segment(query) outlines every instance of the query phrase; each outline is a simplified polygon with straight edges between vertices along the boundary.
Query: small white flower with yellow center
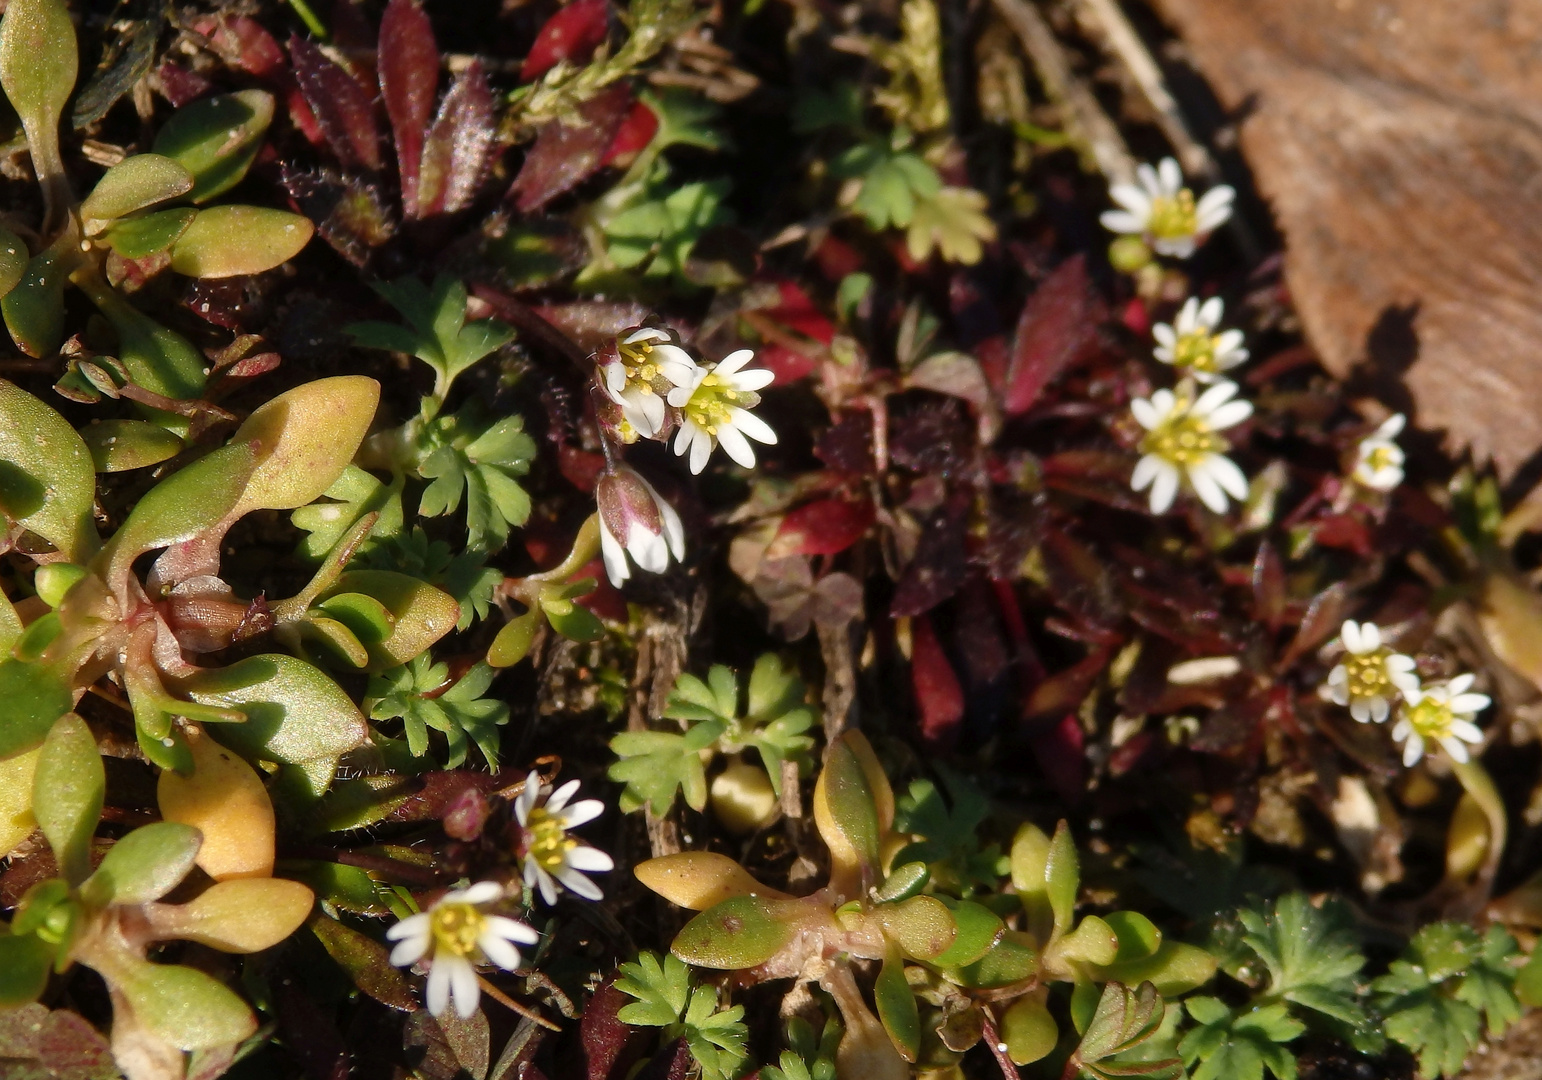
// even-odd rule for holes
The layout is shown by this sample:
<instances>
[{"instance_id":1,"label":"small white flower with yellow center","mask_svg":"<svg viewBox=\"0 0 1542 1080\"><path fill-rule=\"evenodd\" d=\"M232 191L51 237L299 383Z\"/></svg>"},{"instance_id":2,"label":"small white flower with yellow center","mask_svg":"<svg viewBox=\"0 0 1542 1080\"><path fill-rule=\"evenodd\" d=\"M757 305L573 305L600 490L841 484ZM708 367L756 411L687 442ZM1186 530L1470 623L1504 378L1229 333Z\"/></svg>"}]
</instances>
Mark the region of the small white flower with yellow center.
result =
<instances>
[{"instance_id":1,"label":"small white flower with yellow center","mask_svg":"<svg viewBox=\"0 0 1542 1080\"><path fill-rule=\"evenodd\" d=\"M475 965L485 961L512 972L520 967L520 955L516 944L534 945L540 938L534 929L512 918L484 913L481 908L502 898L504 889L495 882L481 882L463 890L448 892L428 910L405 918L387 931L386 938L397 942L389 957L392 965L409 966L426 959L429 965L425 1002L430 1014L437 1017L445 1012L453 998L458 1015L466 1019L476 1011L480 990Z\"/></svg>"},{"instance_id":2,"label":"small white flower with yellow center","mask_svg":"<svg viewBox=\"0 0 1542 1080\"><path fill-rule=\"evenodd\" d=\"M1223 301L1215 296L1201 304L1197 298L1191 297L1185 302L1172 325L1161 323L1154 326L1152 333L1158 344L1154 351L1155 359L1183 370L1202 383L1213 383L1223 373L1248 360L1249 351L1241 346L1245 335L1238 329L1215 333L1225 312Z\"/></svg>"},{"instance_id":3,"label":"small white flower with yellow center","mask_svg":"<svg viewBox=\"0 0 1542 1080\"><path fill-rule=\"evenodd\" d=\"M672 555L676 561L684 560L685 540L682 522L674 508L636 471L624 465L608 471L598 479L595 490L601 534L601 550L608 577L618 589L631 575L627 560L628 553L641 569L654 573L664 573Z\"/></svg>"},{"instance_id":4,"label":"small white flower with yellow center","mask_svg":"<svg viewBox=\"0 0 1542 1080\"><path fill-rule=\"evenodd\" d=\"M674 344L666 331L652 327L642 327L623 334L617 341L617 358L604 365L602 372L606 393L621 407L624 420L622 437L629 443L638 437L653 438L662 430L666 417L666 396L672 388L690 382L697 365L685 350Z\"/></svg>"},{"instance_id":5,"label":"small white flower with yellow center","mask_svg":"<svg viewBox=\"0 0 1542 1080\"><path fill-rule=\"evenodd\" d=\"M1138 492L1150 487L1149 503L1152 513L1161 514L1171 507L1181 483L1185 479L1204 505L1216 513L1226 512L1228 494L1239 500L1246 498L1249 484L1241 471L1225 454L1231 445L1219 432L1244 420L1253 413L1251 403L1232 399L1239 389L1233 382L1221 381L1194 400L1192 382L1185 381L1175 392L1165 389L1157 390L1149 400L1138 398L1131 401L1132 414L1146 431L1138 447L1144 456L1136 464L1130 484Z\"/></svg>"},{"instance_id":6,"label":"small white flower with yellow center","mask_svg":"<svg viewBox=\"0 0 1542 1080\"><path fill-rule=\"evenodd\" d=\"M1435 740L1456 763L1466 763L1470 756L1467 744L1477 745L1483 741L1482 731L1472 722L1476 715L1492 703L1487 695L1468 692L1476 679L1472 674L1463 674L1443 684L1420 687L1412 681L1400 685L1406 701L1392 733L1393 740L1404 742L1403 763L1410 768L1424 756L1428 740Z\"/></svg>"},{"instance_id":7,"label":"small white flower with yellow center","mask_svg":"<svg viewBox=\"0 0 1542 1080\"><path fill-rule=\"evenodd\" d=\"M697 369L690 382L671 390L668 396L669 404L681 410L681 425L673 446L677 456L690 452L689 462L692 473L698 474L703 470L714 447L720 444L732 460L746 468L754 468L755 454L747 439L774 445L778 437L767 424L748 411L760 402L758 391L773 382L774 374L766 369L742 369L753 357L753 351L744 349L732 353L716 366Z\"/></svg>"},{"instance_id":8,"label":"small white flower with yellow center","mask_svg":"<svg viewBox=\"0 0 1542 1080\"><path fill-rule=\"evenodd\" d=\"M1395 414L1382 423L1377 430L1360 441L1357 448L1356 463L1351 475L1354 481L1375 491L1390 492L1403 482L1405 455L1394 441L1405 426L1406 420L1402 414Z\"/></svg>"},{"instance_id":9,"label":"small white flower with yellow center","mask_svg":"<svg viewBox=\"0 0 1542 1080\"><path fill-rule=\"evenodd\" d=\"M522 831L521 852L525 885L537 888L548 905L555 904L559 892L564 888L585 899L600 900L604 894L584 874L613 870L614 863L610 856L569 834L569 830L597 818L605 809L601 800L584 800L568 805L579 788L579 780L573 780L554 791L544 802L538 805L542 785L538 773L532 770L513 806Z\"/></svg>"},{"instance_id":10,"label":"small white flower with yellow center","mask_svg":"<svg viewBox=\"0 0 1542 1080\"><path fill-rule=\"evenodd\" d=\"M1193 192L1185 186L1182 172L1176 160L1168 156L1156 168L1144 163L1137 166L1137 184L1113 184L1110 189L1110 198L1122 208L1104 212L1100 219L1104 226L1114 232L1140 236L1159 254L1179 258L1190 257L1201 241L1230 217L1236 191L1226 184L1213 187L1196 201Z\"/></svg>"},{"instance_id":11,"label":"small white flower with yellow center","mask_svg":"<svg viewBox=\"0 0 1542 1080\"><path fill-rule=\"evenodd\" d=\"M1340 639L1347 653L1343 661L1333 668L1326 683L1326 695L1336 704L1349 707L1352 717L1360 723L1384 723L1390 712L1391 702L1406 682L1417 687L1417 678L1412 675L1416 665L1411 657L1397 653L1383 644L1379 627L1374 623L1349 620L1342 625Z\"/></svg>"}]
</instances>

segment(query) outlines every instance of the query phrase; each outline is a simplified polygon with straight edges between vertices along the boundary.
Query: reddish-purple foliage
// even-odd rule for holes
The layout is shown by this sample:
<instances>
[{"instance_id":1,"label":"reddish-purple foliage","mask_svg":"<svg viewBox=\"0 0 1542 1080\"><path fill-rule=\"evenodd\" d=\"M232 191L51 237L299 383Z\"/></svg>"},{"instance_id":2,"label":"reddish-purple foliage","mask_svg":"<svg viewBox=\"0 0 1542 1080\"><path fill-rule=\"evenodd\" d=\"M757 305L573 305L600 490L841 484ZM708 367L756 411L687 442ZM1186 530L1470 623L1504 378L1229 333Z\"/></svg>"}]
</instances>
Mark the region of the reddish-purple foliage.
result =
<instances>
[{"instance_id":1,"label":"reddish-purple foliage","mask_svg":"<svg viewBox=\"0 0 1542 1080\"><path fill-rule=\"evenodd\" d=\"M964 695L959 680L938 639L929 616L921 615L912 620L911 678L918 712L918 725L921 739L931 749L950 750L957 741L959 727L964 716Z\"/></svg>"},{"instance_id":2,"label":"reddish-purple foliage","mask_svg":"<svg viewBox=\"0 0 1542 1080\"><path fill-rule=\"evenodd\" d=\"M339 160L345 167L362 167L377 172L381 167L380 138L372 95L348 72L328 57L316 46L295 34L290 40L289 48L300 90L328 143Z\"/></svg>"},{"instance_id":3,"label":"reddish-purple foliage","mask_svg":"<svg viewBox=\"0 0 1542 1080\"><path fill-rule=\"evenodd\" d=\"M1045 387L1076 363L1088 356L1097 342L1099 324L1107 318L1106 305L1093 288L1087 273L1085 255L1077 254L1056 267L1029 298L1018 321L1005 387L1005 410L1010 416L1024 413L1037 401Z\"/></svg>"},{"instance_id":4,"label":"reddish-purple foliage","mask_svg":"<svg viewBox=\"0 0 1542 1080\"><path fill-rule=\"evenodd\" d=\"M609 0L575 0L560 9L542 26L521 68L520 79L524 83L539 78L562 60L584 61L605 38L608 28Z\"/></svg>"},{"instance_id":5,"label":"reddish-purple foliage","mask_svg":"<svg viewBox=\"0 0 1542 1080\"><path fill-rule=\"evenodd\" d=\"M896 617L920 615L952 596L963 585L967 571L965 555L966 520L962 507L951 506L938 511L925 524L914 555L898 582L889 612Z\"/></svg>"},{"instance_id":6,"label":"reddish-purple foliage","mask_svg":"<svg viewBox=\"0 0 1542 1080\"><path fill-rule=\"evenodd\" d=\"M646 1030L629 1026L617 1018L617 1011L636 1000L615 988L616 975L611 975L595 992L587 1003L580 1025L580 1034L585 1063L585 1080L621 1080L642 1056L650 1039Z\"/></svg>"},{"instance_id":7,"label":"reddish-purple foliage","mask_svg":"<svg viewBox=\"0 0 1542 1080\"><path fill-rule=\"evenodd\" d=\"M381 19L377 63L381 93L392 128L397 153L403 207L417 209L419 174L425 136L432 117L438 87L439 55L431 24L417 0L390 0Z\"/></svg>"},{"instance_id":8,"label":"reddish-purple foliage","mask_svg":"<svg viewBox=\"0 0 1542 1080\"><path fill-rule=\"evenodd\" d=\"M841 498L815 500L792 510L784 517L776 535L765 555L769 559L784 558L796 555L833 555L845 550L858 541L874 521L874 508L867 499L853 501Z\"/></svg>"},{"instance_id":9,"label":"reddish-purple foliage","mask_svg":"<svg viewBox=\"0 0 1542 1080\"><path fill-rule=\"evenodd\" d=\"M405 207L407 216L423 218L457 212L468 207L490 165L496 119L492 95L480 64L473 61L456 79L441 103L438 114L427 135L422 154L416 207Z\"/></svg>"},{"instance_id":10,"label":"reddish-purple foliage","mask_svg":"<svg viewBox=\"0 0 1542 1080\"><path fill-rule=\"evenodd\" d=\"M594 174L602 165L604 157L628 115L631 102L631 90L626 84L616 84L579 106L580 123L553 121L542 127L510 189L518 209L527 213L537 210Z\"/></svg>"}]
</instances>

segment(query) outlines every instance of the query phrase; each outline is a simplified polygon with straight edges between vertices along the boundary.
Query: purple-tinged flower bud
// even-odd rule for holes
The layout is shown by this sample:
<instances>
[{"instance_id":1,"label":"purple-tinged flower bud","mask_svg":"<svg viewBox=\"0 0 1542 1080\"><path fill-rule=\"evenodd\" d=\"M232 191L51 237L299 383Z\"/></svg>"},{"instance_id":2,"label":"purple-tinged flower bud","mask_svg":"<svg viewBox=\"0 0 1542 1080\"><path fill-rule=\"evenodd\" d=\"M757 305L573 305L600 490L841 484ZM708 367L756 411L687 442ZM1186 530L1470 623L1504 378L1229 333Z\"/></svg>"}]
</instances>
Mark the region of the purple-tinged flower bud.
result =
<instances>
[{"instance_id":1,"label":"purple-tinged flower bud","mask_svg":"<svg viewBox=\"0 0 1542 1080\"><path fill-rule=\"evenodd\" d=\"M643 570L659 574L667 568L671 555L678 561L684 557L683 527L677 513L640 474L628 467L622 466L603 475L595 485L601 531L601 551L610 582L618 587L630 576L627 555Z\"/></svg>"}]
</instances>

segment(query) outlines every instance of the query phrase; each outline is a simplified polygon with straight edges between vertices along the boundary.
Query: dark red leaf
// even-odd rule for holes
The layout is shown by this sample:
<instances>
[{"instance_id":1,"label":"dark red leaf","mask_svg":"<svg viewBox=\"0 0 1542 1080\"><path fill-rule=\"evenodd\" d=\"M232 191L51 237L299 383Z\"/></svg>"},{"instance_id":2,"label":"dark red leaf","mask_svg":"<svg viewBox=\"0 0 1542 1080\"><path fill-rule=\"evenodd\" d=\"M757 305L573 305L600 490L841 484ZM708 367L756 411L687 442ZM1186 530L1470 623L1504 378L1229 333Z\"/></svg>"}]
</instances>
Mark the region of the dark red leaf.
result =
<instances>
[{"instance_id":1,"label":"dark red leaf","mask_svg":"<svg viewBox=\"0 0 1542 1080\"><path fill-rule=\"evenodd\" d=\"M634 101L601 160L601 166L615 164L622 165L629 164L632 159L651 142L659 127L658 116L643 101Z\"/></svg>"},{"instance_id":2,"label":"dark red leaf","mask_svg":"<svg viewBox=\"0 0 1542 1080\"><path fill-rule=\"evenodd\" d=\"M1036 720L1076 709L1086 697L1094 683L1102 674L1109 660L1110 652L1109 648L1097 648L1080 662L1047 678L1034 688L1024 704L1023 717L1029 720Z\"/></svg>"},{"instance_id":3,"label":"dark red leaf","mask_svg":"<svg viewBox=\"0 0 1542 1080\"><path fill-rule=\"evenodd\" d=\"M222 14L202 17L193 21L193 27L207 39L215 52L229 65L259 78L268 78L279 72L285 65L283 51L274 37L255 20L243 15Z\"/></svg>"},{"instance_id":4,"label":"dark red leaf","mask_svg":"<svg viewBox=\"0 0 1542 1080\"><path fill-rule=\"evenodd\" d=\"M565 443L559 447L558 467L563 477L584 493L592 493L598 480L605 467L605 460L602 454L580 450Z\"/></svg>"},{"instance_id":5,"label":"dark red leaf","mask_svg":"<svg viewBox=\"0 0 1542 1080\"><path fill-rule=\"evenodd\" d=\"M863 270L865 263L862 254L849 244L832 234L827 234L814 253L814 257L823 275L832 282L837 282L851 274Z\"/></svg>"},{"instance_id":6,"label":"dark red leaf","mask_svg":"<svg viewBox=\"0 0 1542 1080\"><path fill-rule=\"evenodd\" d=\"M159 68L157 74L162 95L174 106L178 108L211 92L214 85L203 77L167 60Z\"/></svg>"},{"instance_id":7,"label":"dark red leaf","mask_svg":"<svg viewBox=\"0 0 1542 1080\"><path fill-rule=\"evenodd\" d=\"M632 1027L619 1020L615 1014L635 999L614 988L615 975L606 980L589 1000L580 1023L580 1036L586 1064L585 1080L621 1080L642 1055L650 1041L649 1033L642 1029Z\"/></svg>"},{"instance_id":8,"label":"dark red leaf","mask_svg":"<svg viewBox=\"0 0 1542 1080\"><path fill-rule=\"evenodd\" d=\"M659 1052L633 1076L631 1080L685 1080L692 1072L695 1066L695 1062L686 1039L682 1037L670 1046Z\"/></svg>"},{"instance_id":9,"label":"dark red leaf","mask_svg":"<svg viewBox=\"0 0 1542 1080\"><path fill-rule=\"evenodd\" d=\"M269 980L277 1013L278 1029L285 1046L297 1057L308 1080L346 1080L350 1072L348 1048L332 1018L331 1010L322 1009L303 987L307 981L291 969L286 969L282 977Z\"/></svg>"},{"instance_id":10,"label":"dark red leaf","mask_svg":"<svg viewBox=\"0 0 1542 1080\"><path fill-rule=\"evenodd\" d=\"M1107 317L1105 305L1095 292L1087 272L1085 256L1079 254L1065 261L1047 276L1026 303L1017 326L1007 378L1006 413L1019 416L1035 403L1046 386L1077 362L1086 357L1097 343L1099 326Z\"/></svg>"},{"instance_id":11,"label":"dark red leaf","mask_svg":"<svg viewBox=\"0 0 1542 1080\"><path fill-rule=\"evenodd\" d=\"M417 207L420 164L426 131L432 118L439 78L439 54L430 21L416 0L390 0L381 19L377 63L381 93L392 128L398 160L403 206Z\"/></svg>"},{"instance_id":12,"label":"dark red leaf","mask_svg":"<svg viewBox=\"0 0 1542 1080\"><path fill-rule=\"evenodd\" d=\"M582 300L573 302L542 305L534 309L537 314L569 337L586 351L594 351L629 327L640 325L650 314L649 308L635 301Z\"/></svg>"},{"instance_id":13,"label":"dark red leaf","mask_svg":"<svg viewBox=\"0 0 1542 1080\"><path fill-rule=\"evenodd\" d=\"M1077 803L1084 793L1086 783L1085 738L1076 716L1071 713L1052 725L1041 727L1030 736L1030 744L1039 766L1060 797L1067 803Z\"/></svg>"},{"instance_id":14,"label":"dark red leaf","mask_svg":"<svg viewBox=\"0 0 1542 1080\"><path fill-rule=\"evenodd\" d=\"M477 789L485 794L518 779L517 771L506 770L494 775L463 770L447 770L424 773L421 778L421 787L410 795L383 820L395 822L442 820L451 807L470 789Z\"/></svg>"},{"instance_id":15,"label":"dark red leaf","mask_svg":"<svg viewBox=\"0 0 1542 1080\"><path fill-rule=\"evenodd\" d=\"M1326 588L1311 601L1296 636L1280 662L1286 668L1302 655L1325 642L1340 630L1347 606L1349 589L1346 582L1340 581Z\"/></svg>"},{"instance_id":16,"label":"dark red leaf","mask_svg":"<svg viewBox=\"0 0 1542 1080\"><path fill-rule=\"evenodd\" d=\"M316 223L318 231L326 242L355 265L363 266L372 250L386 242L396 230L378 187L355 176L345 176L329 169L308 172L286 168L281 169L281 182L302 213Z\"/></svg>"},{"instance_id":17,"label":"dark red leaf","mask_svg":"<svg viewBox=\"0 0 1542 1080\"><path fill-rule=\"evenodd\" d=\"M1120 320L1132 333L1143 338L1149 334L1151 329L1151 317L1144 300L1138 297L1130 299L1123 309Z\"/></svg>"},{"instance_id":18,"label":"dark red leaf","mask_svg":"<svg viewBox=\"0 0 1542 1080\"><path fill-rule=\"evenodd\" d=\"M333 151L344 166L379 170L382 164L379 143L380 139L372 97L351 74L330 59L315 45L294 34L288 42L299 88Z\"/></svg>"},{"instance_id":19,"label":"dark red leaf","mask_svg":"<svg viewBox=\"0 0 1542 1080\"><path fill-rule=\"evenodd\" d=\"M860 539L875 519L871 502L831 498L808 503L787 513L764 557L771 560L797 555L833 555L845 550Z\"/></svg>"},{"instance_id":20,"label":"dark red leaf","mask_svg":"<svg viewBox=\"0 0 1542 1080\"><path fill-rule=\"evenodd\" d=\"M1252 582L1254 597L1254 617L1265 624L1271 631L1277 630L1283 620L1286 611L1287 601L1283 563L1275 548L1265 539L1260 545L1253 567Z\"/></svg>"},{"instance_id":21,"label":"dark red leaf","mask_svg":"<svg viewBox=\"0 0 1542 1080\"><path fill-rule=\"evenodd\" d=\"M458 212L469 205L489 167L496 121L493 99L480 63L475 60L457 77L442 102L438 114L427 136L421 159L417 208L416 216L422 218Z\"/></svg>"},{"instance_id":22,"label":"dark red leaf","mask_svg":"<svg viewBox=\"0 0 1542 1080\"><path fill-rule=\"evenodd\" d=\"M775 385L786 385L808 376L818 367L818 359L778 343L768 343L756 351L756 366L765 368L773 373Z\"/></svg>"},{"instance_id":23,"label":"dark red leaf","mask_svg":"<svg viewBox=\"0 0 1542 1080\"><path fill-rule=\"evenodd\" d=\"M540 77L562 60L585 61L605 38L608 30L609 8L608 0L575 0L554 14L541 28L520 70L520 82L530 82Z\"/></svg>"},{"instance_id":24,"label":"dark red leaf","mask_svg":"<svg viewBox=\"0 0 1542 1080\"><path fill-rule=\"evenodd\" d=\"M1124 613L1108 561L1069 535L1057 529L1047 529L1042 536L1040 549L1043 559L1049 592L1057 605L1093 627L1112 628L1120 622Z\"/></svg>"},{"instance_id":25,"label":"dark red leaf","mask_svg":"<svg viewBox=\"0 0 1542 1080\"><path fill-rule=\"evenodd\" d=\"M541 128L510 190L520 210L527 213L538 209L591 176L601 167L604 156L628 115L631 99L630 86L617 83L578 107L580 122L552 121Z\"/></svg>"},{"instance_id":26,"label":"dark red leaf","mask_svg":"<svg viewBox=\"0 0 1542 1080\"><path fill-rule=\"evenodd\" d=\"M837 328L807 293L797 284L789 279L777 282L781 301L777 306L765 310L765 314L795 332L825 345L831 344Z\"/></svg>"},{"instance_id":27,"label":"dark red leaf","mask_svg":"<svg viewBox=\"0 0 1542 1080\"><path fill-rule=\"evenodd\" d=\"M1314 541L1321 546L1346 550L1362 557L1369 557L1374 547L1371 529L1361 517L1345 513L1325 516L1316 523L1312 533Z\"/></svg>"},{"instance_id":28,"label":"dark red leaf","mask_svg":"<svg viewBox=\"0 0 1542 1080\"><path fill-rule=\"evenodd\" d=\"M871 413L864 411L849 411L840 416L838 420L817 439L814 449L815 455L831 469L848 474L865 475L875 467L873 448L873 419Z\"/></svg>"},{"instance_id":29,"label":"dark red leaf","mask_svg":"<svg viewBox=\"0 0 1542 1080\"><path fill-rule=\"evenodd\" d=\"M1108 758L1108 764L1111 775L1120 776L1132 771L1157 744L1158 736L1153 731L1140 731L1119 746L1113 749Z\"/></svg>"},{"instance_id":30,"label":"dark red leaf","mask_svg":"<svg viewBox=\"0 0 1542 1080\"><path fill-rule=\"evenodd\" d=\"M965 543L965 516L963 512L944 509L934 515L924 526L915 554L905 569L897 585L889 613L895 617L920 615L950 597L962 587L966 574Z\"/></svg>"},{"instance_id":31,"label":"dark red leaf","mask_svg":"<svg viewBox=\"0 0 1542 1080\"><path fill-rule=\"evenodd\" d=\"M938 640L929 618L923 614L912 620L911 678L918 711L920 737L930 749L950 750L957 741L959 727L964 714L964 697L960 682Z\"/></svg>"},{"instance_id":32,"label":"dark red leaf","mask_svg":"<svg viewBox=\"0 0 1542 1080\"><path fill-rule=\"evenodd\" d=\"M319 147L326 144L326 137L314 112L306 100L298 85L290 85L286 92L285 101L293 124L313 146Z\"/></svg>"}]
</instances>

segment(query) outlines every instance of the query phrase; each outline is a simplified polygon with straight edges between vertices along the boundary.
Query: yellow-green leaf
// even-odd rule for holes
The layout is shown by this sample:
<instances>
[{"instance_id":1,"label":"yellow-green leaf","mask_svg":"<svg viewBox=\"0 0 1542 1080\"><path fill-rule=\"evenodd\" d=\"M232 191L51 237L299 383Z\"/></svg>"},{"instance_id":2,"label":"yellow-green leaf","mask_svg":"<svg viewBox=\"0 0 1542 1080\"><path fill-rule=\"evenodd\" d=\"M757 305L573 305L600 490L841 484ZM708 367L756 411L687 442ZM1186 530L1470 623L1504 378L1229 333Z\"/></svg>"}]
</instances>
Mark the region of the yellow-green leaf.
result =
<instances>
[{"instance_id":1,"label":"yellow-green leaf","mask_svg":"<svg viewBox=\"0 0 1542 1080\"><path fill-rule=\"evenodd\" d=\"M171 266L177 273L200 278L220 278L261 273L279 266L297 254L310 241L315 227L308 218L285 211L251 206L230 205L203 209L171 247Z\"/></svg>"},{"instance_id":2,"label":"yellow-green leaf","mask_svg":"<svg viewBox=\"0 0 1542 1080\"><path fill-rule=\"evenodd\" d=\"M80 562L94 553L99 542L91 519L96 484L92 459L85 442L55 410L9 382L0 379L0 506L23 527L48 541L71 562Z\"/></svg>"}]
</instances>

